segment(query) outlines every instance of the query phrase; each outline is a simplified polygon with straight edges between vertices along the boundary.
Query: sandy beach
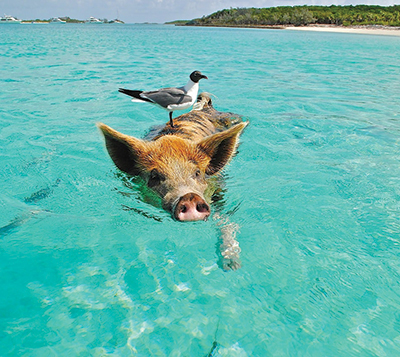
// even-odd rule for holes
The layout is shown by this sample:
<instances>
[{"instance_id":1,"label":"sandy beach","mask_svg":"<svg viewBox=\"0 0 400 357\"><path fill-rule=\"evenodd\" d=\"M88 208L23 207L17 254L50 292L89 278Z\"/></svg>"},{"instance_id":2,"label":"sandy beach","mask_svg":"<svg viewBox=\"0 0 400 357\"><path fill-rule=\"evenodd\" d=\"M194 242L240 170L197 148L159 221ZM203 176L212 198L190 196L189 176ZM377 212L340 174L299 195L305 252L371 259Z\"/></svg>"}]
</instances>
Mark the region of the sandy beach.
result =
<instances>
[{"instance_id":1,"label":"sandy beach","mask_svg":"<svg viewBox=\"0 0 400 357\"><path fill-rule=\"evenodd\" d=\"M290 27L285 27L286 30L307 31L331 32L342 33L365 34L379 35L394 36L400 36L400 28L398 27L392 28L380 26L375 27L371 26L349 27L336 26L326 25L310 25L312 26Z\"/></svg>"}]
</instances>

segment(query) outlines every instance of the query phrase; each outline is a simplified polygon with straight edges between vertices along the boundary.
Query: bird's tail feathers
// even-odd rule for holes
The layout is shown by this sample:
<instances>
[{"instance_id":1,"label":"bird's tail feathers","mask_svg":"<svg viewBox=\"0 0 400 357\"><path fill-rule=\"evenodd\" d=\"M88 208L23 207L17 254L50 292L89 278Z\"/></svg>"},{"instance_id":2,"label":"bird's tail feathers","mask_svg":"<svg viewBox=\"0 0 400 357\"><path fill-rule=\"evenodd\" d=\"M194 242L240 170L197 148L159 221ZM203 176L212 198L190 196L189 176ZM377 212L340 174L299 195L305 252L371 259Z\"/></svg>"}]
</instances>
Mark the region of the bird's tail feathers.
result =
<instances>
[{"instance_id":1,"label":"bird's tail feathers","mask_svg":"<svg viewBox=\"0 0 400 357\"><path fill-rule=\"evenodd\" d=\"M132 98L131 100L132 102L143 103L148 101L144 99L143 99Z\"/></svg>"}]
</instances>

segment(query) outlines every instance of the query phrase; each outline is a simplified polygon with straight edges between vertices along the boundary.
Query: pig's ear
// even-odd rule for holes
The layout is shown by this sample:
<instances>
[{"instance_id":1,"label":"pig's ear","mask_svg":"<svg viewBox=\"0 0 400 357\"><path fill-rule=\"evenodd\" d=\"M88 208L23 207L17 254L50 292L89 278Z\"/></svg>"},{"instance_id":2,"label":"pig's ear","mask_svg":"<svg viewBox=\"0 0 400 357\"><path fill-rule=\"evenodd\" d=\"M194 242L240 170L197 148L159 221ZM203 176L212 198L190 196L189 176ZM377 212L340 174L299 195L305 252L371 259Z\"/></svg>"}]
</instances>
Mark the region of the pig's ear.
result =
<instances>
[{"instance_id":1,"label":"pig's ear","mask_svg":"<svg viewBox=\"0 0 400 357\"><path fill-rule=\"evenodd\" d=\"M98 123L97 125L104 135L106 147L109 154L115 164L120 170L132 175L137 175L141 172L140 161L140 157L146 154L145 149L145 144L143 141L127 135L122 134L106 125L102 123Z\"/></svg>"},{"instance_id":2,"label":"pig's ear","mask_svg":"<svg viewBox=\"0 0 400 357\"><path fill-rule=\"evenodd\" d=\"M197 144L200 150L206 153L211 159L208 166L206 170L206 175L212 175L216 173L222 169L229 161L235 153L238 143L240 134L246 126L248 122L243 122L236 125L227 130L210 136L204 139Z\"/></svg>"}]
</instances>

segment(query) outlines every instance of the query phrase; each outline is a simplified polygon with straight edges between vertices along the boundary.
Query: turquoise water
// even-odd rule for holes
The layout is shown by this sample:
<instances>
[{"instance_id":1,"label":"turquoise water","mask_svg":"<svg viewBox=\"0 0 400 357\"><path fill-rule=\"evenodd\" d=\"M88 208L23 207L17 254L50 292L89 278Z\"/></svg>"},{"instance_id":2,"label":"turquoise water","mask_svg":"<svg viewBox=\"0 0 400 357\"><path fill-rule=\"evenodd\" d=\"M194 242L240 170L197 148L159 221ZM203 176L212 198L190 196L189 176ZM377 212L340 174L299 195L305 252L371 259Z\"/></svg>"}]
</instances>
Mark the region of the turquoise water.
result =
<instances>
[{"instance_id":1,"label":"turquoise water","mask_svg":"<svg viewBox=\"0 0 400 357\"><path fill-rule=\"evenodd\" d=\"M400 352L400 37L246 29L189 28L161 26L18 25L0 27L0 180L2 188L0 195L0 354L6 356L399 356ZM201 90L212 92L216 109L242 114L251 123L242 136L239 152L224 173L224 197L218 208L238 231L236 237L241 249L242 268L225 273L219 266L218 248L221 231L218 221L177 223L163 210L146 203L134 183L129 185L117 174L95 125L99 120L126 134L143 137L150 126L167 122L168 114L155 107L133 103L116 91L120 87L148 89L185 84L188 74L198 68L210 78L201 82Z\"/></svg>"}]
</instances>

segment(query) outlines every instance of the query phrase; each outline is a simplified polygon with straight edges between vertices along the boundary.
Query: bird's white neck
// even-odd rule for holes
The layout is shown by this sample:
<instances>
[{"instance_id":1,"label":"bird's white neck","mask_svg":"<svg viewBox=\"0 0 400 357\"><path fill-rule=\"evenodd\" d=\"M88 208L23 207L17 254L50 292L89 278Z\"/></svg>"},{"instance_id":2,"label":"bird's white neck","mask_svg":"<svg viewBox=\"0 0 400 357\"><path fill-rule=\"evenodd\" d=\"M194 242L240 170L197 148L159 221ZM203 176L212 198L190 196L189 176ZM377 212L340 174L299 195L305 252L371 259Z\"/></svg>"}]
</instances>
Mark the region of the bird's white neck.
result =
<instances>
[{"instance_id":1,"label":"bird's white neck","mask_svg":"<svg viewBox=\"0 0 400 357\"><path fill-rule=\"evenodd\" d=\"M197 81L196 83L189 79L188 83L184 86L184 90L186 91L188 95L193 96L191 97L194 98L195 101L197 99L197 95L199 88L199 84Z\"/></svg>"}]
</instances>

